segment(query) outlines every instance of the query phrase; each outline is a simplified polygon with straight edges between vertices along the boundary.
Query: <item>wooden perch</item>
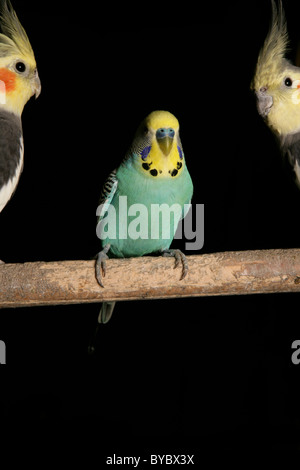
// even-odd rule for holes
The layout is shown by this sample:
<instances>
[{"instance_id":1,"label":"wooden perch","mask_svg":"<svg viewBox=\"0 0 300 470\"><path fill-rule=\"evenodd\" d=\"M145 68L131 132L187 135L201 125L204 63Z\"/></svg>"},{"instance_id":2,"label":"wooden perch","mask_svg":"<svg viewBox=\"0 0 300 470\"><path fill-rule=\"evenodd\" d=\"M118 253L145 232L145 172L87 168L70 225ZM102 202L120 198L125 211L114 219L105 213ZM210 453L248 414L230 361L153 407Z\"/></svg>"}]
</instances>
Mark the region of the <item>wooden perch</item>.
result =
<instances>
[{"instance_id":1,"label":"wooden perch","mask_svg":"<svg viewBox=\"0 0 300 470\"><path fill-rule=\"evenodd\" d=\"M94 271L94 261L73 261L39 262L20 264L0 264L0 308L99 302L106 300L130 300L205 296L267 293L300 292L300 249L289 249L287 250L269 250L219 253L204 255L188 256L189 272L185 279L180 282L181 268L174 269L174 258L150 257L107 260L107 274L104 280L105 288L101 288L96 281Z\"/></svg>"}]
</instances>

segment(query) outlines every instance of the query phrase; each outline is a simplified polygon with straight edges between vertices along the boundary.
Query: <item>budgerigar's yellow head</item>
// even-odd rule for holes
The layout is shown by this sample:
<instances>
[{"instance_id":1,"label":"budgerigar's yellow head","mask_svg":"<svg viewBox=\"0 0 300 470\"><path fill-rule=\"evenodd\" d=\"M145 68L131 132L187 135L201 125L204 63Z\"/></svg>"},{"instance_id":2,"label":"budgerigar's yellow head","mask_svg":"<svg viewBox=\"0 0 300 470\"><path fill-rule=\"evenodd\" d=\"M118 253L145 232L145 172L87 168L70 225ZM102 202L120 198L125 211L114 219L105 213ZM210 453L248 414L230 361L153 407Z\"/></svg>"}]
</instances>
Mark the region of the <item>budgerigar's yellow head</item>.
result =
<instances>
[{"instance_id":1,"label":"budgerigar's yellow head","mask_svg":"<svg viewBox=\"0 0 300 470\"><path fill-rule=\"evenodd\" d=\"M275 1L272 0L272 8L273 12L271 26L262 49L258 58L255 74L252 85L257 97L257 107L259 112L273 131L280 136L298 132L300 129L300 68L293 66L285 57L287 49L288 39L286 22L281 0L280 0L277 8Z\"/></svg>"},{"instance_id":2,"label":"budgerigar's yellow head","mask_svg":"<svg viewBox=\"0 0 300 470\"><path fill-rule=\"evenodd\" d=\"M146 117L139 127L129 153L136 157L136 163L142 172L156 179L165 178L175 178L179 176L184 167L184 156L179 135L179 125L178 121L174 115L167 111L154 111Z\"/></svg>"},{"instance_id":3,"label":"budgerigar's yellow head","mask_svg":"<svg viewBox=\"0 0 300 470\"><path fill-rule=\"evenodd\" d=\"M41 90L41 85L37 70L36 62L32 48L26 33L19 20L9 0L0 0L0 25L1 29L0 38L0 108L5 109L20 116L26 103L34 94L37 98Z\"/></svg>"}]
</instances>

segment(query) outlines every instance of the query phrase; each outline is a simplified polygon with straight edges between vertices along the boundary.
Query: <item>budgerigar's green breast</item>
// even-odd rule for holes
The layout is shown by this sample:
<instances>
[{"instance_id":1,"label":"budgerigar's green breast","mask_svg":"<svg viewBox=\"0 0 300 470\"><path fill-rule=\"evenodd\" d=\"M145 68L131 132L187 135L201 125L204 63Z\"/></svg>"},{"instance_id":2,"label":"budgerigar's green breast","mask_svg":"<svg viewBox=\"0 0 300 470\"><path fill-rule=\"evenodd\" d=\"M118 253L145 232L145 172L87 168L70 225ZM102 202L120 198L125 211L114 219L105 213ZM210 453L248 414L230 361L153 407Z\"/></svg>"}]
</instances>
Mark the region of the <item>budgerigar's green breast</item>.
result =
<instances>
[{"instance_id":1,"label":"budgerigar's green breast","mask_svg":"<svg viewBox=\"0 0 300 470\"><path fill-rule=\"evenodd\" d=\"M102 242L103 246L110 244L110 256L121 257L132 257L141 256L169 248L176 231L178 223L183 214L184 204L189 204L193 191L193 185L188 171L185 165L177 177L156 178L143 171L138 170L134 159L128 159L118 169L116 175L118 186L111 202L112 209L103 227Z\"/></svg>"}]
</instances>

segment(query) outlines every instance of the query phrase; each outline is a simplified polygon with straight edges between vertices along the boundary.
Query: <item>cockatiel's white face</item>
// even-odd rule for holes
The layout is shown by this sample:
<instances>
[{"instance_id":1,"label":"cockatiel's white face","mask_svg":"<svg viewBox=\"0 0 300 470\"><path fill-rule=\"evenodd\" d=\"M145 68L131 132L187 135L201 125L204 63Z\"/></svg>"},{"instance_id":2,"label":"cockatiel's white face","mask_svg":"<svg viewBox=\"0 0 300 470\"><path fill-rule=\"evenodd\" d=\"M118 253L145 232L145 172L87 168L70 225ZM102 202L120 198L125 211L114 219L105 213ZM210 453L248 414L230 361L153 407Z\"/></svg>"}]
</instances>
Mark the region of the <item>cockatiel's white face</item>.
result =
<instances>
[{"instance_id":1,"label":"cockatiel's white face","mask_svg":"<svg viewBox=\"0 0 300 470\"><path fill-rule=\"evenodd\" d=\"M269 127L279 136L296 133L300 131L300 68L293 66L284 56L286 52L288 38L286 24L281 2L280 1L278 10L274 1L272 0L273 12L272 24L269 32L259 56L252 85L257 97L257 107L260 114L266 121Z\"/></svg>"},{"instance_id":2,"label":"cockatiel's white face","mask_svg":"<svg viewBox=\"0 0 300 470\"><path fill-rule=\"evenodd\" d=\"M20 116L26 103L32 95L39 96L41 89L41 85L37 70L34 54L28 38L24 29L20 23L15 12L12 7L9 0L0 0L0 24L2 33L0 35L0 108L4 109Z\"/></svg>"}]
</instances>

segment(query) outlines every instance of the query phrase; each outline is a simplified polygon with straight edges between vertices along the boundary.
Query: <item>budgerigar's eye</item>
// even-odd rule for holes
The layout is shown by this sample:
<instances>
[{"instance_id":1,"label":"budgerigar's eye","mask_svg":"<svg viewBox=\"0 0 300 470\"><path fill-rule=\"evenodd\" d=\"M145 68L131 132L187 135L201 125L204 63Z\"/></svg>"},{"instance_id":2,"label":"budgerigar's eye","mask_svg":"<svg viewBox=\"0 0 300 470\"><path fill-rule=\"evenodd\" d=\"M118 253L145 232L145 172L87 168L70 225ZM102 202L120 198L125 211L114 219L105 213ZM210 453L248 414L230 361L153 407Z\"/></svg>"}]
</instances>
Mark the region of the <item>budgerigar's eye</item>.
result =
<instances>
[{"instance_id":1,"label":"budgerigar's eye","mask_svg":"<svg viewBox=\"0 0 300 470\"><path fill-rule=\"evenodd\" d=\"M16 63L15 66L16 70L20 73L24 73L26 70L26 65L24 64L25 63L20 61Z\"/></svg>"},{"instance_id":2,"label":"budgerigar's eye","mask_svg":"<svg viewBox=\"0 0 300 470\"><path fill-rule=\"evenodd\" d=\"M284 82L285 86L290 87L292 86L293 82L291 78L287 77Z\"/></svg>"}]
</instances>

